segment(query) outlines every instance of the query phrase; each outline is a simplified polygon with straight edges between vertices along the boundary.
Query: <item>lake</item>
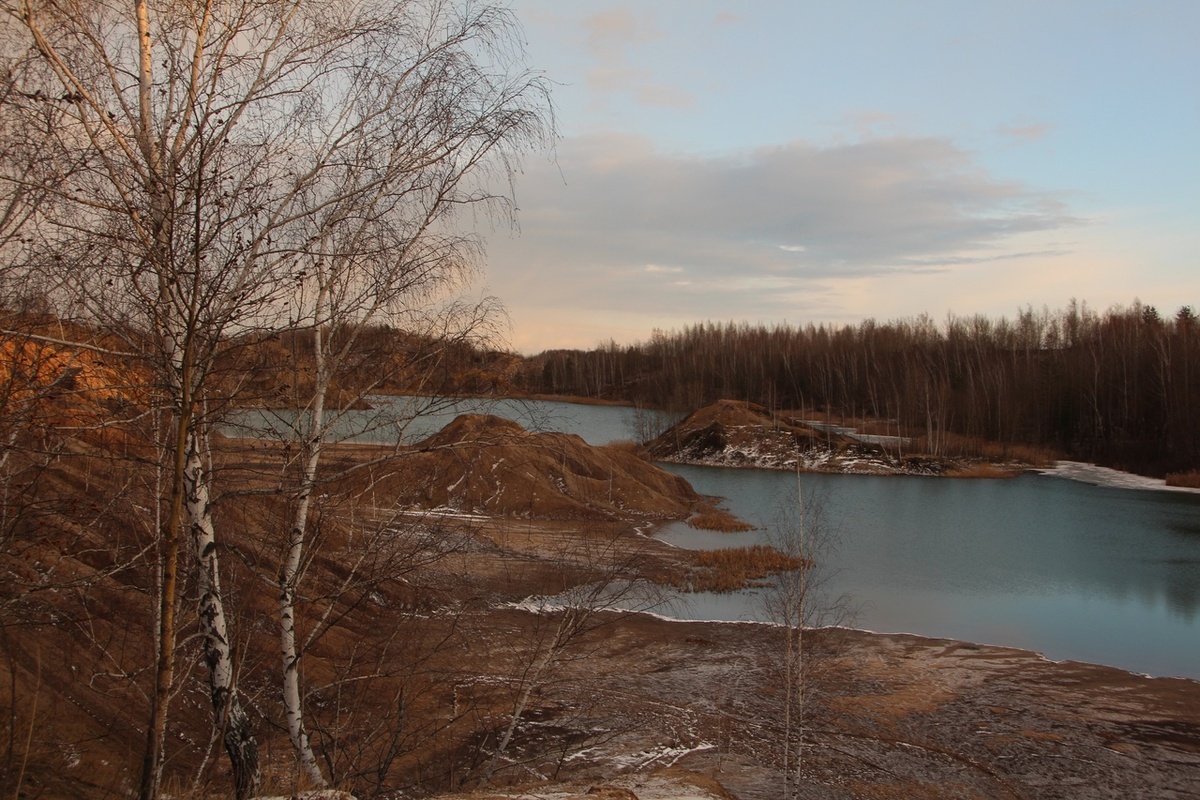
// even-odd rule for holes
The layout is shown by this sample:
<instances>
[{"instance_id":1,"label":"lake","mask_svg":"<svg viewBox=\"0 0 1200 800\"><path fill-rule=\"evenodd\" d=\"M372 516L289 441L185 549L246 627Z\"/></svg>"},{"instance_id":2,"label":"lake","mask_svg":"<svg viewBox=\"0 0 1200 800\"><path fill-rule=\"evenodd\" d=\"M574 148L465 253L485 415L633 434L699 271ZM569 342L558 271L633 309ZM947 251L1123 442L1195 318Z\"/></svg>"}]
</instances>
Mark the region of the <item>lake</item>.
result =
<instances>
[{"instance_id":1,"label":"lake","mask_svg":"<svg viewBox=\"0 0 1200 800\"><path fill-rule=\"evenodd\" d=\"M1103 663L1153 675L1200 678L1200 494L1098 486L1062 477L1035 474L1004 480L805 474L800 477L805 496L821 500L836 549L824 558L829 597L847 594L860 609L852 626L882 632L904 632L1031 649L1054 659ZM768 470L661 465L687 478L699 492L726 497L726 507L760 529L736 535L697 531L679 523L663 527L657 536L678 547L697 548L737 546L766 540L785 506L796 503L796 475ZM527 427L576 433L594 445L633 437L639 421L635 409L535 401L462 401L408 433L409 440L431 433L462 410L485 411L518 420ZM669 613L682 618L734 620L759 618L754 592L694 595ZM361 439L394 440L395 431L381 428ZM378 417L372 412L358 412L346 429Z\"/></svg>"},{"instance_id":2,"label":"lake","mask_svg":"<svg viewBox=\"0 0 1200 800\"><path fill-rule=\"evenodd\" d=\"M1181 493L1109 488L1036 473L1005 480L805 474L800 478L806 496L822 499L837 550L826 557L829 599L845 594L862 607L852 626L883 632L906 632L1032 649L1053 658L1103 663L1154 675L1200 676L1200 496ZM795 503L796 477L789 473L670 465L702 493L723 495L730 510L763 530L735 535L697 532L680 523L665 527L659 536L681 547L733 546L765 540L783 503ZM683 615L691 618L754 619L755 599L746 594L698 596Z\"/></svg>"},{"instance_id":3,"label":"lake","mask_svg":"<svg viewBox=\"0 0 1200 800\"><path fill-rule=\"evenodd\" d=\"M333 437L343 441L391 444L398 440L410 444L431 436L462 413L491 414L516 421L529 430L576 433L592 444L605 444L613 441L635 439L638 426L647 416L628 406L592 406L554 401L501 398L450 398L373 396L369 398L372 409L345 411L332 420ZM233 420L221 426L221 432L231 436L288 435L296 420L296 411L271 409L250 409L238 412Z\"/></svg>"}]
</instances>

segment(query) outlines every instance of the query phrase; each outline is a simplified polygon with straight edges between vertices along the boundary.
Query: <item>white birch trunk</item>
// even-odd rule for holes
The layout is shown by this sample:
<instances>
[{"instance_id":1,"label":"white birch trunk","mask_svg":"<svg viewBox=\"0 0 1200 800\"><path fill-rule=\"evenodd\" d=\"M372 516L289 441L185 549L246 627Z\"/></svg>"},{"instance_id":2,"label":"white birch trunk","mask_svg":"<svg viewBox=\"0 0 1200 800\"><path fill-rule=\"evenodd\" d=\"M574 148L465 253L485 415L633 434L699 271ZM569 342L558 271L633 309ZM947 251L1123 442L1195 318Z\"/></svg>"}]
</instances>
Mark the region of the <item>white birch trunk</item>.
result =
<instances>
[{"instance_id":1,"label":"white birch trunk","mask_svg":"<svg viewBox=\"0 0 1200 800\"><path fill-rule=\"evenodd\" d=\"M803 671L805 667L803 645L804 628L806 621L809 570L811 566L806 533L806 511L800 470L797 470L797 500L799 508L799 555L802 560L799 573L800 586L797 601L795 627L796 636L794 658L794 677L797 708L796 712L797 742L795 757L795 792L799 792L803 762L805 685Z\"/></svg>"},{"instance_id":2,"label":"white birch trunk","mask_svg":"<svg viewBox=\"0 0 1200 800\"><path fill-rule=\"evenodd\" d=\"M198 616L204 643L204 658L208 668L210 696L214 714L214 723L223 733L223 740L232 767L237 799L242 800L254 794L261 780L256 741L251 730L249 717L241 705L236 692L235 673L226 617L221 596L218 555L210 502L209 477L205 472L198 436L194 433L189 437L184 477L187 513L193 549L196 558L199 589Z\"/></svg>"},{"instance_id":3,"label":"white birch trunk","mask_svg":"<svg viewBox=\"0 0 1200 800\"><path fill-rule=\"evenodd\" d=\"M565 645L576 622L574 609L568 609L563 614L548 647L539 657L525 682L504 732L492 756L484 768L480 785L486 785L491 779L509 745L534 689L540 685L544 674L554 663Z\"/></svg>"},{"instance_id":4,"label":"white birch trunk","mask_svg":"<svg viewBox=\"0 0 1200 800\"><path fill-rule=\"evenodd\" d=\"M317 762L304 722L303 704L300 686L300 663L302 654L297 645L295 604L296 586L303 558L309 510L324 439L324 407L328 383L323 336L319 323L314 333L316 377L309 425L306 430L302 427L306 457L303 464L293 520L279 574L280 622L284 711L290 739L305 775L315 787L324 788L328 785ZM324 305L319 297L318 310Z\"/></svg>"}]
</instances>

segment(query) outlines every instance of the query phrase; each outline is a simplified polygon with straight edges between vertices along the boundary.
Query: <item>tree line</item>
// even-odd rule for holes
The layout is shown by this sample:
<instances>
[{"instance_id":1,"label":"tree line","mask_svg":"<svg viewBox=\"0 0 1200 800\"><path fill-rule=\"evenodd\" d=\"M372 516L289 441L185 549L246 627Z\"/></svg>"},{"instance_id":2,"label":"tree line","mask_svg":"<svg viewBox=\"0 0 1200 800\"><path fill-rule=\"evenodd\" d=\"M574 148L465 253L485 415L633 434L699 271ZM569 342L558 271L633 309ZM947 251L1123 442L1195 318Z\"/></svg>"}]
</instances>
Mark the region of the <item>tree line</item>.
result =
<instances>
[{"instance_id":1,"label":"tree line","mask_svg":"<svg viewBox=\"0 0 1200 800\"><path fill-rule=\"evenodd\" d=\"M941 325L928 316L884 322L869 319L858 324L805 326L699 323L671 333L656 331L648 341L622 347L612 342L590 351L550 350L527 360L520 378L526 391L626 400L645 406L687 411L721 398L752 401L774 409L804 409L891 421L903 435L921 437L933 455L945 451L951 436L1051 448L1064 455L1154 475L1196 469L1200 461L1200 321L1190 305L1167 314L1140 302L1099 311L1073 299L1063 310L1023 308L1014 319L948 315Z\"/></svg>"}]
</instances>

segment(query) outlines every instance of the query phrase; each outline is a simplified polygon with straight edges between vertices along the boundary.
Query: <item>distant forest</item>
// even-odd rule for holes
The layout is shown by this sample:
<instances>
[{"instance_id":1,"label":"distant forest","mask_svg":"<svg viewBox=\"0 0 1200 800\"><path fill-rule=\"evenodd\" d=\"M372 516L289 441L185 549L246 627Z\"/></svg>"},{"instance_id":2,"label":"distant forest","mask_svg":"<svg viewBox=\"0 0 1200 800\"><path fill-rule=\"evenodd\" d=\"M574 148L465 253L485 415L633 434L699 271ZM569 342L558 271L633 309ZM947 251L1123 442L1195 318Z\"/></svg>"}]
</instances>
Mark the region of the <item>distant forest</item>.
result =
<instances>
[{"instance_id":1,"label":"distant forest","mask_svg":"<svg viewBox=\"0 0 1200 800\"><path fill-rule=\"evenodd\" d=\"M1168 315L1139 302L1098 312L1073 299L1063 311L1022 309L1016 319L949 316L941 325L927 315L883 323L870 319L855 325L771 326L706 322L668 333L656 331L649 341L627 346L611 343L593 350L551 350L527 359L520 379L526 392L627 400L642 406L688 411L718 399L743 399L775 409L805 409L856 418L889 419L905 435L920 436L935 455L951 437L968 437L1006 444L1048 447L1063 455L1157 476L1200 467L1200 322L1190 305Z\"/></svg>"}]
</instances>

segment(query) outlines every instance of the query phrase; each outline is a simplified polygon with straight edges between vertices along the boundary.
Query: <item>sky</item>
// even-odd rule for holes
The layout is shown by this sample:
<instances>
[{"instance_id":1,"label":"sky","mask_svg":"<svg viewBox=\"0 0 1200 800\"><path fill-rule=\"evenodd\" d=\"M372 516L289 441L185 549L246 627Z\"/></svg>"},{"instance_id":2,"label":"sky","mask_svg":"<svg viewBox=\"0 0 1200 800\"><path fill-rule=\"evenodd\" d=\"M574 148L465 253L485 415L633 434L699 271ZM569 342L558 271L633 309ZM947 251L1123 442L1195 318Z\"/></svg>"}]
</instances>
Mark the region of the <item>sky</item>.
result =
<instances>
[{"instance_id":1,"label":"sky","mask_svg":"<svg viewBox=\"0 0 1200 800\"><path fill-rule=\"evenodd\" d=\"M1074 297L1099 310L1138 299L1170 314L1186 303L1200 308L1200 0L640 0L510 0L524 30L529 65L552 82L558 135L553 152L529 155L515 185L520 231L489 230L484 289L505 303L511 322L509 345L526 355L557 347L590 348L612 340L624 345L703 320L800 325L978 314L1013 317L1027 305L1057 309Z\"/></svg>"}]
</instances>

